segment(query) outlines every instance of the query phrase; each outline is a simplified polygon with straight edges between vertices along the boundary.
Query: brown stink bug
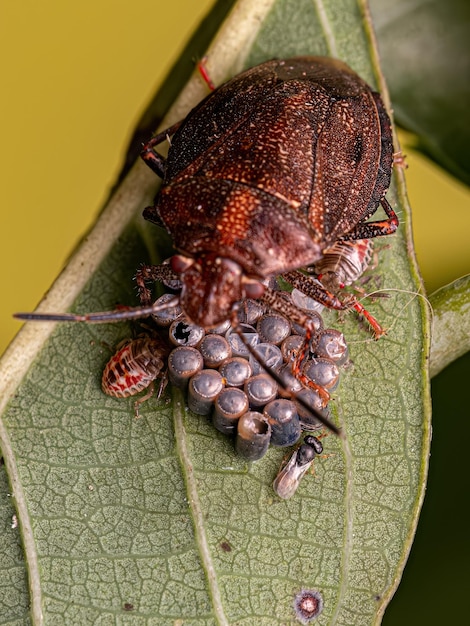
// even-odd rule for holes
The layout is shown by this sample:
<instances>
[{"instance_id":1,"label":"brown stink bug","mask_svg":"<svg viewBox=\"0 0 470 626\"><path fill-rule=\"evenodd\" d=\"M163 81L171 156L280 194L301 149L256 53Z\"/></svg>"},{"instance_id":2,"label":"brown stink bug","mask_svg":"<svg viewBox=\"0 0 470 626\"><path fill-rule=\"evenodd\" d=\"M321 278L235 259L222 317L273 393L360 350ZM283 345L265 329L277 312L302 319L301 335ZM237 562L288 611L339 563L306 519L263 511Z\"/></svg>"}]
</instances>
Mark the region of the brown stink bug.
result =
<instances>
[{"instance_id":1,"label":"brown stink bug","mask_svg":"<svg viewBox=\"0 0 470 626\"><path fill-rule=\"evenodd\" d=\"M393 233L399 224L397 217L384 197L390 183L393 155L390 121L380 97L345 64L334 59L317 57L299 57L294 59L266 62L236 77L212 93L195 108L182 123L154 137L144 149L142 157L164 181L154 207L147 208L143 215L149 220L166 227L180 253L172 258L171 266L182 282L181 305L187 316L202 326L212 326L229 317L236 302L247 296L264 299L267 291L262 279L287 272L287 280L292 283L297 269L313 264L337 241L365 239ZM150 294L144 282L162 279L162 267L145 267L136 276L143 300L150 304ZM314 295L332 308L344 309L353 306L350 300L346 304L325 290L317 290ZM152 149L173 133L167 161ZM388 219L376 222L366 222L381 203Z\"/></svg>"},{"instance_id":2,"label":"brown stink bug","mask_svg":"<svg viewBox=\"0 0 470 626\"><path fill-rule=\"evenodd\" d=\"M136 275L142 305L132 310L81 315L20 314L20 318L100 322L149 316L163 305L153 305L147 282L179 280L182 285L180 296L175 296L189 320L207 329L235 316L240 301L246 298L258 299L262 304L280 312L306 329L306 343L316 333L310 318L268 285L277 274L327 306L337 309L356 308L357 300L351 295L344 302L298 270L316 264L336 242L355 241L394 233L399 220L384 196L390 184L393 155L391 124L380 96L343 62L326 57L300 57L284 60L271 60L242 73L209 94L184 120L155 136L143 149L142 158L164 181L154 205L144 210L144 218L167 229L178 252L166 266L143 266ZM168 138L172 138L167 160L153 149ZM386 214L385 220L367 221L381 204ZM375 330L377 338L383 332L379 325ZM300 352L300 361L305 355L306 349Z\"/></svg>"}]
</instances>

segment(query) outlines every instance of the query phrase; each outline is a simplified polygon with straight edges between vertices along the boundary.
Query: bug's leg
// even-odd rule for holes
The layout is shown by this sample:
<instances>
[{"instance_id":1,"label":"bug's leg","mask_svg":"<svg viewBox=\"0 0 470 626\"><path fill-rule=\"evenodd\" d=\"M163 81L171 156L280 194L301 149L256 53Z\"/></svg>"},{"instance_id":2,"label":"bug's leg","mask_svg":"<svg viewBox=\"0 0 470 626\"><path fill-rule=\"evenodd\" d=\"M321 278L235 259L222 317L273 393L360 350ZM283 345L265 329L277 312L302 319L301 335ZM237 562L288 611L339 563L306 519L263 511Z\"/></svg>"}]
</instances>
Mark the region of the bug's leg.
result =
<instances>
[{"instance_id":1,"label":"bug's leg","mask_svg":"<svg viewBox=\"0 0 470 626\"><path fill-rule=\"evenodd\" d=\"M327 390L313 381L303 373L303 366L308 358L310 345L316 334L316 330L313 321L309 316L302 312L289 300L282 296L279 292L267 288L259 300L280 313L292 322L300 324L305 330L305 337L292 365L292 374L301 382L304 387L313 389L319 396L322 402L323 406L327 405L330 399L330 395Z\"/></svg>"},{"instance_id":2,"label":"bug's leg","mask_svg":"<svg viewBox=\"0 0 470 626\"><path fill-rule=\"evenodd\" d=\"M388 219L380 221L370 222L365 222L357 224L355 228L350 231L345 235L338 237L340 241L367 239L371 239L376 237L389 235L394 233L397 229L399 222L398 217L386 199L382 198L380 202L386 214Z\"/></svg>"},{"instance_id":3,"label":"bug's leg","mask_svg":"<svg viewBox=\"0 0 470 626\"><path fill-rule=\"evenodd\" d=\"M154 172L159 176L163 178L166 160L163 156L155 152L153 148L166 140L170 141L171 136L178 130L183 121L183 119L169 128L157 134L144 144L141 153L141 157ZM203 80L211 91L215 91L216 87L211 78L206 66L207 57L205 55L201 60L197 62L196 66Z\"/></svg>"},{"instance_id":4,"label":"bug's leg","mask_svg":"<svg viewBox=\"0 0 470 626\"><path fill-rule=\"evenodd\" d=\"M327 307L337 310L346 310L352 308L366 319L373 331L375 339L380 339L386 332L380 324L364 307L353 295L348 296L345 302L341 300L322 286L312 281L310 277L298 271L287 272L282 275L290 284L298 289L303 293Z\"/></svg>"},{"instance_id":5,"label":"bug's leg","mask_svg":"<svg viewBox=\"0 0 470 626\"><path fill-rule=\"evenodd\" d=\"M245 338L239 323L236 308L232 313L231 325L248 351L257 361L266 372L280 387L285 389L285 384L283 380L260 356L255 349ZM298 402L311 414L328 429L340 437L344 437L341 430L327 418L322 415L318 410L308 404L304 399L293 392L289 392L291 399ZM273 309L272 303L276 301L282 300L286 303L291 305L293 313L295 311L294 321L301 323L303 322L308 324L308 318L299 311L299 309L290 303L283 297L279 297L279 293L267 288L266 298L260 298ZM281 312L280 307L277 311Z\"/></svg>"},{"instance_id":6,"label":"bug's leg","mask_svg":"<svg viewBox=\"0 0 470 626\"><path fill-rule=\"evenodd\" d=\"M139 298L143 306L149 306L152 301L152 291L148 288L147 283L153 283L157 281L164 282L174 280L178 280L178 276L171 268L168 264L156 265L145 265L145 264L140 267L136 273L135 278L137 285Z\"/></svg>"},{"instance_id":7,"label":"bug's leg","mask_svg":"<svg viewBox=\"0 0 470 626\"><path fill-rule=\"evenodd\" d=\"M319 385L309 378L303 373L303 367L307 360L309 355L309 350L312 338L311 334L307 332L304 340L292 364L292 373L306 388L310 388L317 392L324 407L327 405L331 397L328 391L320 385Z\"/></svg>"},{"instance_id":8,"label":"bug's leg","mask_svg":"<svg viewBox=\"0 0 470 626\"><path fill-rule=\"evenodd\" d=\"M159 386L157 394L157 399L161 398L168 384L169 380L168 373L168 368L167 370L166 368L161 377Z\"/></svg>"},{"instance_id":9,"label":"bug's leg","mask_svg":"<svg viewBox=\"0 0 470 626\"><path fill-rule=\"evenodd\" d=\"M144 209L142 214L144 219L166 230L166 227L159 214L157 206L149 206Z\"/></svg>"},{"instance_id":10,"label":"bug's leg","mask_svg":"<svg viewBox=\"0 0 470 626\"><path fill-rule=\"evenodd\" d=\"M343 310L350 307L345 304L339 298L327 290L321 285L314 281L308 276L297 270L282 273L282 277L289 283L300 291L328 308L339 310Z\"/></svg>"},{"instance_id":11,"label":"bug's leg","mask_svg":"<svg viewBox=\"0 0 470 626\"><path fill-rule=\"evenodd\" d=\"M393 166L395 167L399 167L403 169L408 169L408 165L406 161L406 156L400 149L400 151L393 153Z\"/></svg>"},{"instance_id":12,"label":"bug's leg","mask_svg":"<svg viewBox=\"0 0 470 626\"><path fill-rule=\"evenodd\" d=\"M197 64L197 68L202 78L210 90L210 91L214 91L216 88L211 78L206 66L207 57L205 55Z\"/></svg>"},{"instance_id":13,"label":"bug's leg","mask_svg":"<svg viewBox=\"0 0 470 626\"><path fill-rule=\"evenodd\" d=\"M166 158L154 150L154 147L171 137L178 129L182 123L181 120L169 128L159 133L153 137L146 143L144 145L140 154L141 157L144 161L160 178L164 177L166 162Z\"/></svg>"},{"instance_id":14,"label":"bug's leg","mask_svg":"<svg viewBox=\"0 0 470 626\"><path fill-rule=\"evenodd\" d=\"M140 409L140 405L149 399L153 396L155 390L155 386L153 381L149 384L148 390L145 395L137 399L134 403L134 414L135 418L140 418L140 414L139 409Z\"/></svg>"}]
</instances>

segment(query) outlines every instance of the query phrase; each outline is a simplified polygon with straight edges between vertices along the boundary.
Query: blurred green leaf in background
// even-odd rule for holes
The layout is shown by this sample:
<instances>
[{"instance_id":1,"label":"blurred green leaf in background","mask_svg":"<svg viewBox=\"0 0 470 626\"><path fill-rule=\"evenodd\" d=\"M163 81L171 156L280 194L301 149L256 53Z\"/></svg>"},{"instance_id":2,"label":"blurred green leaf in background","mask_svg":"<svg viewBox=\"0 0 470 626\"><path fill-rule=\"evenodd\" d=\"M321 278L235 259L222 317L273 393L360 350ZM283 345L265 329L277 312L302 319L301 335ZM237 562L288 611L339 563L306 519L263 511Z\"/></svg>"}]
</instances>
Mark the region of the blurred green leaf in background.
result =
<instances>
[{"instance_id":1,"label":"blurred green leaf in background","mask_svg":"<svg viewBox=\"0 0 470 626\"><path fill-rule=\"evenodd\" d=\"M371 8L383 63L383 70L389 86L397 123L415 135L415 146L463 182L470 185L470 125L469 121L470 99L470 55L469 50L470 20L470 3L466 0L450 0L444 3L437 0L426 0L419 2L407 0L397 0L392 3L385 0L371 0Z\"/></svg>"}]
</instances>

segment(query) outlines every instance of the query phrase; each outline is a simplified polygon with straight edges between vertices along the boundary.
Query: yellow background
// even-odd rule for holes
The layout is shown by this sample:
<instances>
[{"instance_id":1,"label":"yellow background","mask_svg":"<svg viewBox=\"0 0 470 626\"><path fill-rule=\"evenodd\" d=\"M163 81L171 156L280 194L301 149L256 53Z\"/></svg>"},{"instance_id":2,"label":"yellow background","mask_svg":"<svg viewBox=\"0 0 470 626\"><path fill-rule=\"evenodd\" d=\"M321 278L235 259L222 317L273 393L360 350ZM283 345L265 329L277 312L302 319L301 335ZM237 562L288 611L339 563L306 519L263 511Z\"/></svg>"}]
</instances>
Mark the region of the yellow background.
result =
<instances>
[{"instance_id":1,"label":"yellow background","mask_svg":"<svg viewBox=\"0 0 470 626\"><path fill-rule=\"evenodd\" d=\"M0 354L21 325L10 317L14 311L31 311L56 277L72 249L91 224L120 168L124 150L133 128L150 98L213 0L176 0L170 3L159 0L88 0L77 2L62 0L2 0L0 22L1 93L1 162L2 220L0 256L1 293ZM410 199L414 210L414 233L419 261L429 292L470 270L470 254L467 234L470 230L469 192L405 148L410 166L407 175Z\"/></svg>"}]
</instances>

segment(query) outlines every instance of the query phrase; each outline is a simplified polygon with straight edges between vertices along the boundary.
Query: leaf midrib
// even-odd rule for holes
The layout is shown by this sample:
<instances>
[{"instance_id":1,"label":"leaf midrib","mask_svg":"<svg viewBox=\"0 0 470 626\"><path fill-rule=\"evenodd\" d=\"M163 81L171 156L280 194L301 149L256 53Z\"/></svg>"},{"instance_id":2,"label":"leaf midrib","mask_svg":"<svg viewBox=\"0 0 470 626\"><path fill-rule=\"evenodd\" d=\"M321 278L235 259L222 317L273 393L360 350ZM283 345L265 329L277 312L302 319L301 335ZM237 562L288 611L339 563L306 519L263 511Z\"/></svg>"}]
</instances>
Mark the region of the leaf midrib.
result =
<instances>
[{"instance_id":1,"label":"leaf midrib","mask_svg":"<svg viewBox=\"0 0 470 626\"><path fill-rule=\"evenodd\" d=\"M196 542L201 560L201 564L205 572L209 590L209 595L213 606L215 618L221 626L229 626L229 622L225 614L218 584L216 572L205 530L205 522L193 466L187 445L188 435L184 425L184 411L185 402L182 392L174 387L173 392L173 412L176 452L179 460L188 498L188 504L191 511L194 528Z\"/></svg>"}]
</instances>

